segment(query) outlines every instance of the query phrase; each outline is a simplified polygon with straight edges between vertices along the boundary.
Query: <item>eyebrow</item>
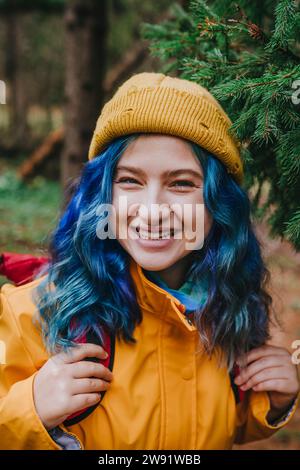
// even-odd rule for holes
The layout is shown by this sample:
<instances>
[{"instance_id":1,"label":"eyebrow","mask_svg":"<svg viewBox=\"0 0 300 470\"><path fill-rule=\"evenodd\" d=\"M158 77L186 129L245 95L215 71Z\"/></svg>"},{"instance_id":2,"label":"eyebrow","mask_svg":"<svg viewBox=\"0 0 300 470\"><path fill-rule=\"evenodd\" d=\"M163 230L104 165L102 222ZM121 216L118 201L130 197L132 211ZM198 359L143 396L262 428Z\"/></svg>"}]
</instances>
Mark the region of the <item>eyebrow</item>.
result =
<instances>
[{"instance_id":1,"label":"eyebrow","mask_svg":"<svg viewBox=\"0 0 300 470\"><path fill-rule=\"evenodd\" d=\"M168 176L177 176L183 174L189 174L192 176L197 177L202 179L203 178L202 174L194 170L190 169L179 169L177 170L167 171L163 173L163 177ZM121 165L116 168L117 172L121 171L122 170L131 172L137 175L146 176L145 172L134 167L126 166L121 166Z\"/></svg>"}]
</instances>

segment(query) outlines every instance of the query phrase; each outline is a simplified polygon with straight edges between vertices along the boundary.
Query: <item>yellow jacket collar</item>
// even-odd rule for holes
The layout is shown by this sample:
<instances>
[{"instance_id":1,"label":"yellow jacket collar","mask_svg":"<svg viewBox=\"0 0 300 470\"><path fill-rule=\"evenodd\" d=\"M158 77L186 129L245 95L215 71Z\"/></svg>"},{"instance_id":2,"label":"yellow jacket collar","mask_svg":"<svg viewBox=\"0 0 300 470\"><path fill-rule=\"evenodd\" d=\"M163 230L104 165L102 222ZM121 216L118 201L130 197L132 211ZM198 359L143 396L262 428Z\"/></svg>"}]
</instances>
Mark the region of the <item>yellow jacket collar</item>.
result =
<instances>
[{"instance_id":1,"label":"yellow jacket collar","mask_svg":"<svg viewBox=\"0 0 300 470\"><path fill-rule=\"evenodd\" d=\"M192 321L192 318L187 317L185 314L186 307L177 298L148 279L145 275L140 265L131 257L130 264L130 271L135 287L138 302L141 308L159 316L166 321L177 323L184 325L187 330L192 331L197 330Z\"/></svg>"}]
</instances>

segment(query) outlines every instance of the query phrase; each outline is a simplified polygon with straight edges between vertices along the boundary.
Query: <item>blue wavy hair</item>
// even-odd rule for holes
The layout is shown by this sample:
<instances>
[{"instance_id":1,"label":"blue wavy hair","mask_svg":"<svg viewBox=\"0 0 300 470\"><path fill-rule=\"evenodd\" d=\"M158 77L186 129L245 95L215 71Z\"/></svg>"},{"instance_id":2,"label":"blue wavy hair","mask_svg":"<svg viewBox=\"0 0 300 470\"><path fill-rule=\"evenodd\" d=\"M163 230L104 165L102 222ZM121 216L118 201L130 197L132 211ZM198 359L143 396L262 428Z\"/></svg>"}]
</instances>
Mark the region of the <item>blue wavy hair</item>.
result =
<instances>
[{"instance_id":1,"label":"blue wavy hair","mask_svg":"<svg viewBox=\"0 0 300 470\"><path fill-rule=\"evenodd\" d=\"M133 282L129 271L130 256L115 238L102 240L97 236L97 225L100 221L96 211L100 204L110 204L112 200L112 181L116 165L126 147L141 134L137 133L115 139L101 154L85 164L71 200L64 211L51 237L49 248L50 263L37 277L46 274L34 291L34 299L37 306L37 320L41 326L43 339L47 349L51 353L74 346L76 338L92 329L103 345L103 327L125 341L136 343L133 333L136 325L142 321L142 315L136 299ZM219 160L196 144L189 142L202 167L204 176L204 202L213 220L212 227L204 242L203 249L192 251L192 261L187 273L197 283L205 273L209 280L206 302L193 313L202 344L210 355L217 346L224 352L227 364L230 369L236 357L253 348L262 345L269 337L270 308L273 300L264 288L270 275L263 261L259 243L252 228L250 218L250 204L247 194L228 173L226 168Z\"/></svg>"}]
</instances>

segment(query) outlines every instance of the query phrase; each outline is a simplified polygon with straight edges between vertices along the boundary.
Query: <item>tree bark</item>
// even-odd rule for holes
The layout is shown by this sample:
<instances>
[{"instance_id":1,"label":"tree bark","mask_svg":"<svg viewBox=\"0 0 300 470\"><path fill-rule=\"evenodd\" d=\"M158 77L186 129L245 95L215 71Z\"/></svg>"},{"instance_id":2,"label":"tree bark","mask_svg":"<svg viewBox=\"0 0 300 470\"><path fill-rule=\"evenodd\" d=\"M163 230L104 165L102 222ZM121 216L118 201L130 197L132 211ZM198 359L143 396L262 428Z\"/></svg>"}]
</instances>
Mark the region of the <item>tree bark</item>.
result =
<instances>
[{"instance_id":1,"label":"tree bark","mask_svg":"<svg viewBox=\"0 0 300 470\"><path fill-rule=\"evenodd\" d=\"M83 163L87 161L88 150L97 118L102 107L104 98L103 82L106 72L108 16L108 0L68 0L66 7L64 20L65 24L66 45L65 110L65 138L61 161L61 182L67 199L71 198L72 185L82 170Z\"/></svg>"},{"instance_id":2,"label":"tree bark","mask_svg":"<svg viewBox=\"0 0 300 470\"><path fill-rule=\"evenodd\" d=\"M7 40L5 72L9 88L8 99L8 105L10 109L9 147L20 149L26 148L28 141L27 137L28 133L27 116L28 103L26 97L26 87L24 75L22 71L22 49L23 40L21 16L17 10L8 14L6 23L7 27L6 40Z\"/></svg>"}]
</instances>

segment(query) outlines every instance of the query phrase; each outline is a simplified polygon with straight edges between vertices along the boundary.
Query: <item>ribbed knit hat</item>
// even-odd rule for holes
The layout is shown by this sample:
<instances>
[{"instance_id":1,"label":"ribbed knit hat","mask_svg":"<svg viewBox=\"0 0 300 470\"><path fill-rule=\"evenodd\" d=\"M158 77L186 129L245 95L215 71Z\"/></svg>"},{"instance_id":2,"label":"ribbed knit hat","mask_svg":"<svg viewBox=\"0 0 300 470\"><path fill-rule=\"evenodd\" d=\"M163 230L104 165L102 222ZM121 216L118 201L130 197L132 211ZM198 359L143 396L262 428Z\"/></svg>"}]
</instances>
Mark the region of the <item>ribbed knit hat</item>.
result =
<instances>
[{"instance_id":1,"label":"ribbed knit hat","mask_svg":"<svg viewBox=\"0 0 300 470\"><path fill-rule=\"evenodd\" d=\"M168 76L161 73L143 72L134 75L121 85L110 100L104 105L98 119L89 150L89 160L98 155L113 140L117 137L138 132L145 133L157 133L173 135L195 142L221 160L239 184L243 181L243 165L239 153L240 143L228 131L231 121L220 105L207 89L191 81Z\"/></svg>"}]
</instances>

